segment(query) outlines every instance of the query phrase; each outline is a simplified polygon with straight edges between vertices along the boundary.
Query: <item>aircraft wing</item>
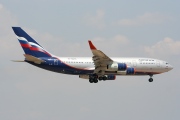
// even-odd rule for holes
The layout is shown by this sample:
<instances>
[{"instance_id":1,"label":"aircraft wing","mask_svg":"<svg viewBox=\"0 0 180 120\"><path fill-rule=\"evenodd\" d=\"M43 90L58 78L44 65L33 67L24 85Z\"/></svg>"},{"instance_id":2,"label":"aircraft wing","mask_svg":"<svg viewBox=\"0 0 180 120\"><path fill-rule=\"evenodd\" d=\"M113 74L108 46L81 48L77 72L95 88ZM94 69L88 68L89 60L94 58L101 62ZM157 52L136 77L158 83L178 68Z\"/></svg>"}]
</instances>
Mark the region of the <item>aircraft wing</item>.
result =
<instances>
[{"instance_id":1,"label":"aircraft wing","mask_svg":"<svg viewBox=\"0 0 180 120\"><path fill-rule=\"evenodd\" d=\"M96 48L90 40L89 41L88 40L89 44L91 50L93 54L93 57L92 58L94 62L95 68L94 73L103 74L103 72L107 69L107 65L113 63L113 60L110 58L105 54L101 51L96 49Z\"/></svg>"}]
</instances>

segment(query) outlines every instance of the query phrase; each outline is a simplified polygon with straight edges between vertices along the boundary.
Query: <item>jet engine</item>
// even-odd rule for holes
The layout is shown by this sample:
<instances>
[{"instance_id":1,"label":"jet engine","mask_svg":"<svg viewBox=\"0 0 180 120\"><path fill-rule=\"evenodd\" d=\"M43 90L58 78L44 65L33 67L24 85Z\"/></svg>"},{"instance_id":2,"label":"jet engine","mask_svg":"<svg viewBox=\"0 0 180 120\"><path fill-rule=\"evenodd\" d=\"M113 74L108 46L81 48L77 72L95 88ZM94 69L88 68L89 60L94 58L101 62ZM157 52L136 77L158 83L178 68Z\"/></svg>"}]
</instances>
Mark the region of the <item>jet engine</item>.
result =
<instances>
[{"instance_id":1,"label":"jet engine","mask_svg":"<svg viewBox=\"0 0 180 120\"><path fill-rule=\"evenodd\" d=\"M125 71L127 69L127 65L124 63L115 63L107 65L107 69L109 70L116 71Z\"/></svg>"},{"instance_id":2,"label":"jet engine","mask_svg":"<svg viewBox=\"0 0 180 120\"><path fill-rule=\"evenodd\" d=\"M128 75L132 75L135 74L135 68L128 67L126 71L127 76Z\"/></svg>"},{"instance_id":3,"label":"jet engine","mask_svg":"<svg viewBox=\"0 0 180 120\"><path fill-rule=\"evenodd\" d=\"M116 78L116 76L114 75L107 75L107 80L115 80Z\"/></svg>"},{"instance_id":4,"label":"jet engine","mask_svg":"<svg viewBox=\"0 0 180 120\"><path fill-rule=\"evenodd\" d=\"M131 75L135 74L135 68L130 67L126 67L128 68L124 71L117 71L117 74L122 75Z\"/></svg>"}]
</instances>

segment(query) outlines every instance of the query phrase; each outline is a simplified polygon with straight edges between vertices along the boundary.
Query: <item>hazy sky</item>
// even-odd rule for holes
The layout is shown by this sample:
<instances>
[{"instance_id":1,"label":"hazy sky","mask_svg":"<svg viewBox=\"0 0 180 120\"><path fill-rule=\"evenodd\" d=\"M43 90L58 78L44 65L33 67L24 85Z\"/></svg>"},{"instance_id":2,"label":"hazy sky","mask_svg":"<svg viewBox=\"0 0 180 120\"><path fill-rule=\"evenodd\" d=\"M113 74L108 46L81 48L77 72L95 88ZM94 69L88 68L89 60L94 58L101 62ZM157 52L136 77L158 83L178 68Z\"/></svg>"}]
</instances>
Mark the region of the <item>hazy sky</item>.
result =
<instances>
[{"instance_id":1,"label":"hazy sky","mask_svg":"<svg viewBox=\"0 0 180 120\"><path fill-rule=\"evenodd\" d=\"M168 120L176 120L180 119L180 54L180 40L179 31L180 27L179 0L151 0L147 1L141 0L112 0L110 1L98 0L12 0L0 0L0 55L1 60L0 67L0 119L3 120L92 120ZM98 84L91 84L86 80L77 78L78 76L65 75L51 72L35 67L26 63L15 63L10 60L24 60L23 51L18 42L10 26L20 26L24 29L43 46L50 52L59 56L93 56L86 40L91 39L97 47L110 56L127 57L150 57L160 59L167 61L174 66L173 70L164 74L154 76L154 83L148 83L149 76L122 77L120 76L114 81L99 82Z\"/></svg>"}]
</instances>

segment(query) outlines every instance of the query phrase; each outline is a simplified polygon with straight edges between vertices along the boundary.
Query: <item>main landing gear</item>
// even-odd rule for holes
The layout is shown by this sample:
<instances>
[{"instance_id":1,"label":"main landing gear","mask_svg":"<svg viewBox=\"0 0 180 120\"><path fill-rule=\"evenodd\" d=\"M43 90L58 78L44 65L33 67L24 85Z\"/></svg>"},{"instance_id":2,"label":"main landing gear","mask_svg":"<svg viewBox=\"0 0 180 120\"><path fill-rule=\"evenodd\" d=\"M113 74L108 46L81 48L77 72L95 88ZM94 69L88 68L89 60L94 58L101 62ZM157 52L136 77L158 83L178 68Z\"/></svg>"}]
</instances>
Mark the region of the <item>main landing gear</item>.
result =
<instances>
[{"instance_id":1,"label":"main landing gear","mask_svg":"<svg viewBox=\"0 0 180 120\"><path fill-rule=\"evenodd\" d=\"M94 74L91 76L89 76L89 82L92 83L98 83L98 75Z\"/></svg>"},{"instance_id":2,"label":"main landing gear","mask_svg":"<svg viewBox=\"0 0 180 120\"><path fill-rule=\"evenodd\" d=\"M153 82L153 77L152 79L153 75L150 75L149 82Z\"/></svg>"},{"instance_id":3,"label":"main landing gear","mask_svg":"<svg viewBox=\"0 0 180 120\"><path fill-rule=\"evenodd\" d=\"M92 75L90 75L89 78L89 82L92 83L98 83L98 81L105 80L103 81L107 80L107 77L106 76L102 76L98 77L98 75L94 74Z\"/></svg>"}]
</instances>

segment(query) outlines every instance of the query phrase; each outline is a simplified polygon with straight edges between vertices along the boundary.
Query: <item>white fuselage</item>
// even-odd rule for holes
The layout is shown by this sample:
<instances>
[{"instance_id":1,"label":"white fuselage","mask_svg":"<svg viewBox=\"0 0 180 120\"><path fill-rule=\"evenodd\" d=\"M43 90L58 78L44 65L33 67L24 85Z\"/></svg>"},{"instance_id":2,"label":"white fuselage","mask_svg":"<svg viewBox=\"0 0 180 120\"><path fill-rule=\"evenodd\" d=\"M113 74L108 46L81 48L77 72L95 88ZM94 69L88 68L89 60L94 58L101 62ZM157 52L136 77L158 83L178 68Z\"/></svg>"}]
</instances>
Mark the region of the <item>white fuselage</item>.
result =
<instances>
[{"instance_id":1,"label":"white fuselage","mask_svg":"<svg viewBox=\"0 0 180 120\"><path fill-rule=\"evenodd\" d=\"M144 73L148 73L159 74L165 72L167 72L173 68L170 64L164 61L156 59L148 58L120 58L114 57L110 58L115 62L120 63L126 63L128 67L134 67L136 72ZM94 70L95 69L94 64L92 58L88 57L62 57L58 59L62 60L60 61L68 65L78 69ZM115 74L123 75L123 73L122 72L118 72Z\"/></svg>"}]
</instances>

